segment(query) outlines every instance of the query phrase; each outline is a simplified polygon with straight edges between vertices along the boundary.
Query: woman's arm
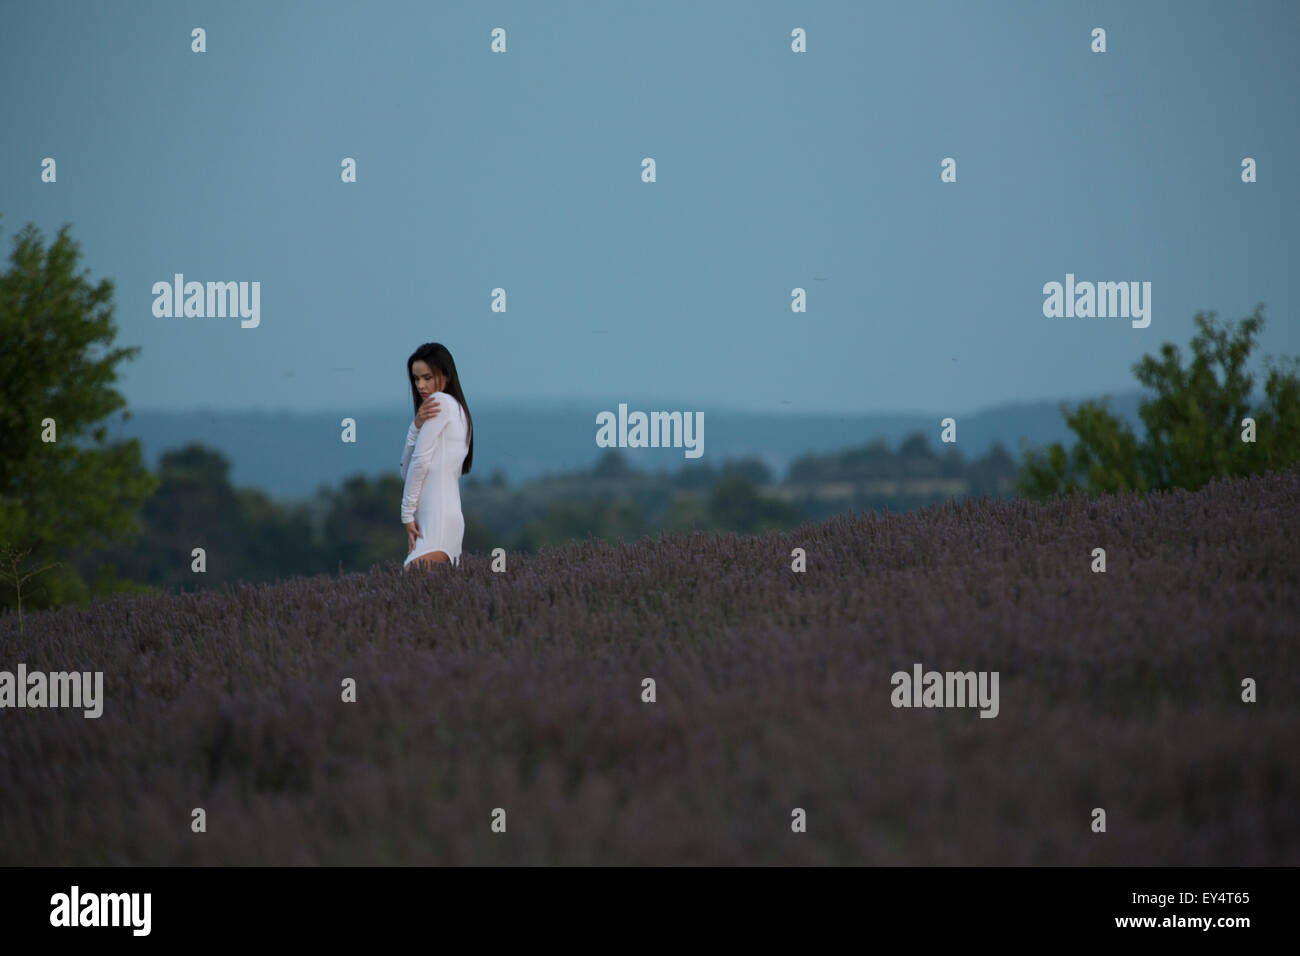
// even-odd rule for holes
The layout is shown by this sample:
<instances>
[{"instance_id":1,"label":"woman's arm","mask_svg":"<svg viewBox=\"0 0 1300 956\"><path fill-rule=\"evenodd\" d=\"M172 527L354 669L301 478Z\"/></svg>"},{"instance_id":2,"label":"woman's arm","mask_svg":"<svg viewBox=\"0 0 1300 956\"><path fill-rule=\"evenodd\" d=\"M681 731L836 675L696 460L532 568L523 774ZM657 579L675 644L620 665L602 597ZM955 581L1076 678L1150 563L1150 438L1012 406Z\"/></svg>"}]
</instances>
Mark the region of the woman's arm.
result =
<instances>
[{"instance_id":1,"label":"woman's arm","mask_svg":"<svg viewBox=\"0 0 1300 956\"><path fill-rule=\"evenodd\" d=\"M413 421L408 430L404 450L400 462L399 468L402 479L405 479L408 465L411 458L416 441L417 434L419 430L419 426Z\"/></svg>"},{"instance_id":2,"label":"woman's arm","mask_svg":"<svg viewBox=\"0 0 1300 956\"><path fill-rule=\"evenodd\" d=\"M409 429L403 454L399 466L400 474L404 480L416 439L416 435L425 422L438 415L440 408L437 400L430 396L422 405Z\"/></svg>"},{"instance_id":3,"label":"woman's arm","mask_svg":"<svg viewBox=\"0 0 1300 956\"><path fill-rule=\"evenodd\" d=\"M414 519L420 493L433 456L437 441L447 426L452 416L439 416L419 428L406 472L401 514L402 525L410 524ZM445 393L438 392L434 395L441 396Z\"/></svg>"}]
</instances>

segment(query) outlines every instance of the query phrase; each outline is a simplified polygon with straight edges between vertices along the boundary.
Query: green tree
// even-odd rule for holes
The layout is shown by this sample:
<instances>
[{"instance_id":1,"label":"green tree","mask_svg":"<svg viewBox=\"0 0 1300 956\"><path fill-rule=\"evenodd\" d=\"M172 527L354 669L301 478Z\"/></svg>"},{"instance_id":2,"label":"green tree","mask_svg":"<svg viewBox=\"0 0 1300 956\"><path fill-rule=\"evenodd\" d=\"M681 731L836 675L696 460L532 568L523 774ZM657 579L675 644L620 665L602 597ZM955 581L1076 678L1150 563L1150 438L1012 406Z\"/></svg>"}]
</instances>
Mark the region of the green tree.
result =
<instances>
[{"instance_id":1,"label":"green tree","mask_svg":"<svg viewBox=\"0 0 1300 956\"><path fill-rule=\"evenodd\" d=\"M746 475L733 473L719 479L714 485L709 501L709 513L713 528L747 534L760 533L772 530L784 530L797 526L801 520L799 512L787 503L762 496L757 485Z\"/></svg>"},{"instance_id":2,"label":"green tree","mask_svg":"<svg viewBox=\"0 0 1300 956\"><path fill-rule=\"evenodd\" d=\"M1042 500L1080 490L1088 494L1199 488L1214 478L1242 476L1290 466L1300 460L1300 383L1294 357L1275 365L1267 357L1266 403L1252 414L1249 407L1254 378L1243 370L1255 336L1263 327L1262 305L1257 305L1253 316L1219 328L1213 312L1196 314L1195 321L1200 331L1192 340L1193 362L1184 370L1179 349L1169 342L1162 346L1160 360L1148 355L1133 367L1139 382L1156 390L1156 397L1142 401L1138 411L1146 427L1146 438L1140 443L1129 426L1108 412L1109 399L1084 402L1072 413L1064 402L1061 407L1067 423L1080 439L1068 453L1060 443L1053 443L1043 454L1028 449L1016 486L1021 497ZM1243 420L1250 416L1256 421L1256 441L1242 442Z\"/></svg>"},{"instance_id":3,"label":"green tree","mask_svg":"<svg viewBox=\"0 0 1300 956\"><path fill-rule=\"evenodd\" d=\"M490 557L493 550L497 547L505 547L507 542L479 517L478 513L472 510L467 510L462 513L465 521L465 530L462 542L462 555L475 555Z\"/></svg>"},{"instance_id":4,"label":"green tree","mask_svg":"<svg viewBox=\"0 0 1300 956\"><path fill-rule=\"evenodd\" d=\"M933 450L925 433L918 431L909 434L899 446L897 457L902 467L901 477L907 478L920 477L934 477L939 475L941 470L941 460L938 454Z\"/></svg>"},{"instance_id":5,"label":"green tree","mask_svg":"<svg viewBox=\"0 0 1300 956\"><path fill-rule=\"evenodd\" d=\"M981 497L986 494L1002 498L1006 492L1004 485L1013 486L1017 472L1017 462L1002 443L995 441L985 455L971 462L964 473L970 478L971 483L970 496Z\"/></svg>"},{"instance_id":6,"label":"green tree","mask_svg":"<svg viewBox=\"0 0 1300 956\"><path fill-rule=\"evenodd\" d=\"M708 501L702 494L686 491L678 491L665 510L659 523L661 531L669 533L684 533L713 530L713 520L708 508Z\"/></svg>"},{"instance_id":7,"label":"green tree","mask_svg":"<svg viewBox=\"0 0 1300 956\"><path fill-rule=\"evenodd\" d=\"M25 585L21 594L26 607L36 608L89 599L94 592L68 559L133 537L141 531L135 515L157 483L145 466L137 439L108 444L102 421L127 404L114 387L117 364L141 351L138 347L110 349L116 333L111 302L114 286L110 279L93 285L75 271L81 248L69 238L66 224L47 250L35 225L29 224L16 237L9 267L0 277L0 546L22 556L26 569L49 567ZM0 579L0 609L17 605L17 590ZM100 356L90 354L97 345L107 350Z\"/></svg>"},{"instance_id":8,"label":"green tree","mask_svg":"<svg viewBox=\"0 0 1300 956\"><path fill-rule=\"evenodd\" d=\"M901 463L884 439L876 438L867 445L827 454L805 454L794 460L789 467L789 481L794 484L812 484L835 481L854 481L900 477L902 472Z\"/></svg>"},{"instance_id":9,"label":"green tree","mask_svg":"<svg viewBox=\"0 0 1300 956\"><path fill-rule=\"evenodd\" d=\"M687 491L707 491L717 479L716 471L711 463L698 459L685 461L673 475L670 480L676 488Z\"/></svg>"},{"instance_id":10,"label":"green tree","mask_svg":"<svg viewBox=\"0 0 1300 956\"><path fill-rule=\"evenodd\" d=\"M634 473L624 454L619 449L611 449L606 451L590 470L590 476L598 478L624 478L629 477Z\"/></svg>"},{"instance_id":11,"label":"green tree","mask_svg":"<svg viewBox=\"0 0 1300 956\"><path fill-rule=\"evenodd\" d=\"M367 571L372 564L404 560L407 552L407 534L400 521L400 504L404 486L398 476L386 474L375 479L360 475L349 478L336 490L324 490L321 495L327 503L323 525L324 552L347 572Z\"/></svg>"},{"instance_id":12,"label":"green tree","mask_svg":"<svg viewBox=\"0 0 1300 956\"><path fill-rule=\"evenodd\" d=\"M141 509L142 534L138 543L109 549L102 559L112 571L171 590L233 581L244 571L240 530L242 524L241 503L228 478L229 463L220 452L192 442L182 448L164 452L159 463L157 488ZM191 570L195 546L205 549L207 574L198 576ZM78 562L84 573L89 574L89 563Z\"/></svg>"},{"instance_id":13,"label":"green tree","mask_svg":"<svg viewBox=\"0 0 1300 956\"><path fill-rule=\"evenodd\" d=\"M635 501L602 497L584 502L558 501L550 504L542 516L529 521L515 538L512 549L532 553L546 546L557 546L569 541L595 537L610 541L620 538L627 542L643 537L648 531L643 511Z\"/></svg>"},{"instance_id":14,"label":"green tree","mask_svg":"<svg viewBox=\"0 0 1300 956\"><path fill-rule=\"evenodd\" d=\"M745 477L755 485L767 485L772 483L773 475L770 466L760 458L753 456L742 458L730 459L722 463L720 474L723 478L735 475L740 475Z\"/></svg>"},{"instance_id":15,"label":"green tree","mask_svg":"<svg viewBox=\"0 0 1300 956\"><path fill-rule=\"evenodd\" d=\"M237 530L243 556L243 563L238 573L246 579L254 581L279 580L296 575L308 575L338 570L337 560L330 566L316 539L310 505L303 503L275 501L259 488L240 488L236 490L237 503ZM398 533L388 536L389 552L383 559L391 560L393 540L401 541L405 534L399 526Z\"/></svg>"}]
</instances>

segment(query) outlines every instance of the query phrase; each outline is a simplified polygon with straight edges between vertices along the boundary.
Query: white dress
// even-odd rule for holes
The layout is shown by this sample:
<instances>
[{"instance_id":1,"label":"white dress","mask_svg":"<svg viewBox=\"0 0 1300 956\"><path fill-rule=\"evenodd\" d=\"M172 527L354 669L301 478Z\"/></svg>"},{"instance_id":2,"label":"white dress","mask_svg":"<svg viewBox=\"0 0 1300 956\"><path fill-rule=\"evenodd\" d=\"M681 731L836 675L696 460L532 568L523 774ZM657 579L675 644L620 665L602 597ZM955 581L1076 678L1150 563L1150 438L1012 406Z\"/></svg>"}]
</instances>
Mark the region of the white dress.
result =
<instances>
[{"instance_id":1,"label":"white dress","mask_svg":"<svg viewBox=\"0 0 1300 956\"><path fill-rule=\"evenodd\" d=\"M420 530L414 549L404 560L404 568L420 556L436 551L445 551L453 564L459 564L465 526L459 491L459 479L464 460L468 453L468 421L464 409L454 397L440 391L433 394L440 400L438 414L418 428L412 420L399 467L405 482L401 511L402 525L416 519Z\"/></svg>"}]
</instances>

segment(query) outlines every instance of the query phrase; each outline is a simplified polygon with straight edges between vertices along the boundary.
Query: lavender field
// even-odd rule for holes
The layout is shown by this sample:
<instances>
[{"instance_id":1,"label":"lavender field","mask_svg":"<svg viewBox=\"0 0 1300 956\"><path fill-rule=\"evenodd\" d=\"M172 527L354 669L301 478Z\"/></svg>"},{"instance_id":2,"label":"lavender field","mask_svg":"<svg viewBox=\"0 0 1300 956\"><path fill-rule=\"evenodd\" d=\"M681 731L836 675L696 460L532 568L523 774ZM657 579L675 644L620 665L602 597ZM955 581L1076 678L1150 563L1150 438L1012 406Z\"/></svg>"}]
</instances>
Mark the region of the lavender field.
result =
<instances>
[{"instance_id":1,"label":"lavender field","mask_svg":"<svg viewBox=\"0 0 1300 956\"><path fill-rule=\"evenodd\" d=\"M1214 483L1198 491L1033 503L965 500L906 514L853 515L762 537L685 535L618 547L590 540L530 557L510 554L505 573L493 573L488 555L403 577L398 536L392 562L366 572L164 597L123 596L91 607L0 618L0 670L104 671L103 717L88 720L76 709L0 709L0 864L1300 864L1300 539L1300 470ZM940 671L998 671L1000 708L991 720L972 708L902 708L891 704L891 674L917 664ZM791 571L792 549L806 550L807 572ZM1242 702L1244 679L1257 681L1258 702ZM356 679L356 703L341 700L344 678ZM1093 573L1093 548L1105 548L1106 573ZM206 811L206 832L191 831L193 809ZM794 808L806 811L806 832L791 831ZM1093 832L1093 808L1106 810L1106 832ZM643 702L642 679L654 678L657 700ZM492 832L494 808L505 810L506 832Z\"/></svg>"}]
</instances>

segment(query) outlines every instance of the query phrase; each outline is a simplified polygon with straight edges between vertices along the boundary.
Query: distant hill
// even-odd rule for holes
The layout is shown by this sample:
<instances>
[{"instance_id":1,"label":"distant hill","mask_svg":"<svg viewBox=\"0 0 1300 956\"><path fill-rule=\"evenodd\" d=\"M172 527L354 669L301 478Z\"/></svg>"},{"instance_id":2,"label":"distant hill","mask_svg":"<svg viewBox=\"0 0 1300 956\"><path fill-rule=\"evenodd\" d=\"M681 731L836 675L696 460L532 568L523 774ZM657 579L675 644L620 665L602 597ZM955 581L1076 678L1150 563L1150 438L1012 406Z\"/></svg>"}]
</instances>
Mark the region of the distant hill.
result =
<instances>
[{"instance_id":1,"label":"distant hill","mask_svg":"<svg viewBox=\"0 0 1300 956\"><path fill-rule=\"evenodd\" d=\"M156 467L161 453L195 441L223 452L231 461L231 481L237 486L253 486L280 500L310 498L321 485L334 487L351 474L396 474L410 414L405 408L392 407L316 414L257 411L134 411L125 423L119 417L105 424L110 437L139 437L149 466ZM895 448L910 432L922 431L937 450L940 414L767 414L703 407L705 463L755 455L765 461L781 481L791 461L804 453L837 451L882 438ZM498 469L512 485L543 475L591 467L606 450L596 446L595 413L611 406L470 403L476 432L473 475L485 480ZM999 406L958 416L958 449L968 461L982 455L999 440L1019 463L1021 439L1036 447L1058 441L1069 444L1074 441L1056 402L1043 401ZM629 464L639 469L676 471L686 460L683 449L624 448ZM1144 393L1137 390L1113 396L1109 408L1132 426L1140 438L1146 432L1136 412ZM357 443L340 442L341 420L347 415L357 420ZM631 409L672 408L628 403Z\"/></svg>"}]
</instances>

